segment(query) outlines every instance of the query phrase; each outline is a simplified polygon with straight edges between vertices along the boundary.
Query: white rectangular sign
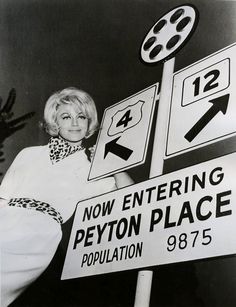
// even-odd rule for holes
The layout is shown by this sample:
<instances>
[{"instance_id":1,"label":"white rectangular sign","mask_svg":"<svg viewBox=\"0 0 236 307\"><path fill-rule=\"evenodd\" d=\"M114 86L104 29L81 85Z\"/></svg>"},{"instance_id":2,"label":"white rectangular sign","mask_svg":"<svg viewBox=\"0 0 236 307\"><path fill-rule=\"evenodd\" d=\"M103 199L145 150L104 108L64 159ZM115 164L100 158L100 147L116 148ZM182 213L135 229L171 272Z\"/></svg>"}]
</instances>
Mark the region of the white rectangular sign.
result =
<instances>
[{"instance_id":1,"label":"white rectangular sign","mask_svg":"<svg viewBox=\"0 0 236 307\"><path fill-rule=\"evenodd\" d=\"M146 155L154 108L157 98L158 88L158 83L157 83L114 105L113 105L105 110L98 139L94 156L89 174L89 180L96 179L139 165L145 162Z\"/></svg>"},{"instance_id":2,"label":"white rectangular sign","mask_svg":"<svg viewBox=\"0 0 236 307\"><path fill-rule=\"evenodd\" d=\"M236 89L235 85L236 75L236 44L233 44L183 69L175 73L173 77L173 84L172 95L167 138L166 157L177 155L232 136L236 134Z\"/></svg>"},{"instance_id":3,"label":"white rectangular sign","mask_svg":"<svg viewBox=\"0 0 236 307\"><path fill-rule=\"evenodd\" d=\"M62 279L67 279L157 265L236 253L236 182L235 178L236 153L225 156L158 177L112 192L79 203L77 207L63 271Z\"/></svg>"}]
</instances>

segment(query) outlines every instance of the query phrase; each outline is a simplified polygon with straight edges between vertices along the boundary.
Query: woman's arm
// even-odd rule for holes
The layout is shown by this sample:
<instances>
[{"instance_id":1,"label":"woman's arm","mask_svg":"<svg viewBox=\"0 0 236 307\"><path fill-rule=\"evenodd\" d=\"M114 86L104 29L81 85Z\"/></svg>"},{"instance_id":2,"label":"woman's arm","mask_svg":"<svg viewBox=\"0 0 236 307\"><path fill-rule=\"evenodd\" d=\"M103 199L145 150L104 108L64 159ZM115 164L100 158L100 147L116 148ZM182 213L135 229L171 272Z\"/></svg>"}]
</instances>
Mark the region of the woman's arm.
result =
<instances>
[{"instance_id":1,"label":"woman's arm","mask_svg":"<svg viewBox=\"0 0 236 307\"><path fill-rule=\"evenodd\" d=\"M130 176L125 172L119 172L121 173L114 174L114 176L116 183L117 188L120 188L125 187L134 183L134 182Z\"/></svg>"}]
</instances>

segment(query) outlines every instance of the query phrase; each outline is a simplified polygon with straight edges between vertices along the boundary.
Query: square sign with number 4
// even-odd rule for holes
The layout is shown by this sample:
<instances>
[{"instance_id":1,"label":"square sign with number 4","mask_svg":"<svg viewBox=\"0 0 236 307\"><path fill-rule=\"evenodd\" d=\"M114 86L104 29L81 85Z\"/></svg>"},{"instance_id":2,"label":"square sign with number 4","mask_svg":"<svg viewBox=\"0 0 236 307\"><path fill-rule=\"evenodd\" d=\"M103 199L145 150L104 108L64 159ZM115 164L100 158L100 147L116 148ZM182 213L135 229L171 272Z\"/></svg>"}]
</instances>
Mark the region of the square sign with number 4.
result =
<instances>
[{"instance_id":1,"label":"square sign with number 4","mask_svg":"<svg viewBox=\"0 0 236 307\"><path fill-rule=\"evenodd\" d=\"M106 109L104 113L100 132L98 138L96 148L89 175L89 180L101 178L143 163L145 159L148 143L155 102L157 98L158 84L155 84L120 102Z\"/></svg>"},{"instance_id":2,"label":"square sign with number 4","mask_svg":"<svg viewBox=\"0 0 236 307\"><path fill-rule=\"evenodd\" d=\"M189 66L174 74L173 79L173 85L171 107L169 119L168 135L166 151L166 156L176 155L217 141L231 136L236 133L236 89L235 85L236 79L236 60L235 56L236 50L236 44L233 44Z\"/></svg>"}]
</instances>

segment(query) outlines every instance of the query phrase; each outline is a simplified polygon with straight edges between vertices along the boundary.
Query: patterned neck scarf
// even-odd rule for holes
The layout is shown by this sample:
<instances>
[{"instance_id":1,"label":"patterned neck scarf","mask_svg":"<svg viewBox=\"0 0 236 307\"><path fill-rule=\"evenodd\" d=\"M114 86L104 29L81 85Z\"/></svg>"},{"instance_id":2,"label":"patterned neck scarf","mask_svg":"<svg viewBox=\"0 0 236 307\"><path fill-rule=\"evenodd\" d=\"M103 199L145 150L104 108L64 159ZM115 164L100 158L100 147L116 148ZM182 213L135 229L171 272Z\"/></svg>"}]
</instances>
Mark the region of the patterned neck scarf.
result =
<instances>
[{"instance_id":1,"label":"patterned neck scarf","mask_svg":"<svg viewBox=\"0 0 236 307\"><path fill-rule=\"evenodd\" d=\"M53 165L54 164L62 160L63 159L76 152L83 149L84 148L80 145L75 145L73 146L63 139L59 137L51 137L49 141L50 159Z\"/></svg>"}]
</instances>

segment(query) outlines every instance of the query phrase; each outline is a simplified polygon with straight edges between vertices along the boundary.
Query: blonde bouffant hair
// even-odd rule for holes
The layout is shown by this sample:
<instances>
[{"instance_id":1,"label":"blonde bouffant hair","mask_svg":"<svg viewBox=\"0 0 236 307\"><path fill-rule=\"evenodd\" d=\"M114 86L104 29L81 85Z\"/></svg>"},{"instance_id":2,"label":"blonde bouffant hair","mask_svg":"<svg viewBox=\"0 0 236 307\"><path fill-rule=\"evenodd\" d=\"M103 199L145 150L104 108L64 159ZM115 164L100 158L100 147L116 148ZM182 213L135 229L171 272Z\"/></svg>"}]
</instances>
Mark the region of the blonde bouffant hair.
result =
<instances>
[{"instance_id":1,"label":"blonde bouffant hair","mask_svg":"<svg viewBox=\"0 0 236 307\"><path fill-rule=\"evenodd\" d=\"M56 121L58 109L59 105L67 104L76 105L83 113L88 119L88 131L86 137L89 137L95 133L98 128L98 122L96 106L91 96L86 92L81 90L74 87L70 87L56 92L50 96L45 105L44 114L44 126L47 133L52 136L57 136L59 131L58 126Z\"/></svg>"}]
</instances>

